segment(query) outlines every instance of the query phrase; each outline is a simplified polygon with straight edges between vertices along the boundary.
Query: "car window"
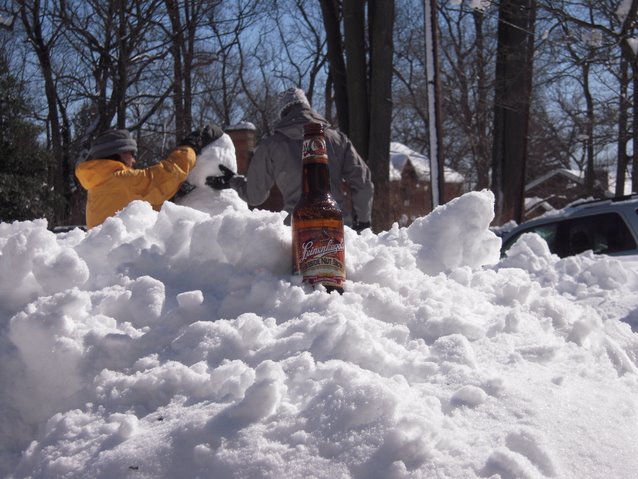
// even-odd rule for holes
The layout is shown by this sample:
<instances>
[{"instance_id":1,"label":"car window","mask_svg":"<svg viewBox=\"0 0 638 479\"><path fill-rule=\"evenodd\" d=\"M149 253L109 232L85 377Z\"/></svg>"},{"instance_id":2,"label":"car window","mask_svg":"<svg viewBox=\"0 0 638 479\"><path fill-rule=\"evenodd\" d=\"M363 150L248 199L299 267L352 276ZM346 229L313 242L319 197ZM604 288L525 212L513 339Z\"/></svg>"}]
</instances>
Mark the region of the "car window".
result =
<instances>
[{"instance_id":1,"label":"car window","mask_svg":"<svg viewBox=\"0 0 638 479\"><path fill-rule=\"evenodd\" d=\"M587 217L567 222L566 225L567 249L559 256L566 256L578 254L588 250L593 249L594 221L594 217Z\"/></svg>"},{"instance_id":2,"label":"car window","mask_svg":"<svg viewBox=\"0 0 638 479\"><path fill-rule=\"evenodd\" d=\"M507 241L507 243L503 245L502 251L505 251L511 247L520 237L522 235L526 233L535 233L541 236L548 244L550 251L555 252L557 237L558 223L549 223L547 224L540 225L522 230Z\"/></svg>"},{"instance_id":3,"label":"car window","mask_svg":"<svg viewBox=\"0 0 638 479\"><path fill-rule=\"evenodd\" d=\"M567 255L577 254L590 249L597 253L611 253L634 249L636 248L636 243L630 231L621 216L617 213L607 213L578 218L569 221L567 226L568 248Z\"/></svg>"},{"instance_id":4,"label":"car window","mask_svg":"<svg viewBox=\"0 0 638 479\"><path fill-rule=\"evenodd\" d=\"M568 219L531 227L522 230L512 237L503 245L502 254L508 249L525 233L537 233L546 241L551 252L561 257L575 255L591 249L596 254L607 253L616 253L624 251L637 249L636 242L624 220L618 213L611 212L572 219Z\"/></svg>"}]
</instances>

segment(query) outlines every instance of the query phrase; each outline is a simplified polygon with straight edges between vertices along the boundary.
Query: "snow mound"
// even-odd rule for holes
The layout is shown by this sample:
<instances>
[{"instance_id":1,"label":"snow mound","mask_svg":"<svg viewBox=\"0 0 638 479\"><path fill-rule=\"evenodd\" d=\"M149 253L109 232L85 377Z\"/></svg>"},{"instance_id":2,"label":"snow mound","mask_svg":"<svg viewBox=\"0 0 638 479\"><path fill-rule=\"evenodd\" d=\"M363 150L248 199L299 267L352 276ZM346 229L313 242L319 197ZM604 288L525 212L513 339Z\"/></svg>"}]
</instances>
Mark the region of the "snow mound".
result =
<instances>
[{"instance_id":1,"label":"snow mound","mask_svg":"<svg viewBox=\"0 0 638 479\"><path fill-rule=\"evenodd\" d=\"M88 233L78 229L55 236L44 220L0 225L0 476L15 479L97 478L336 478L563 478L632 477L638 469L638 335L630 328L638 310L638 274L617 259L586 255L560 260L534 237L523 237L499 263L499 240L489 231L494 197L488 192L469 193L405 228L394 227L383 233L345 231L347 280L344 295L311 289L291 276L291 232L280 214L243 208L232 192L217 192L198 186L210 202L197 208L167 203L157 213L147 203L135 202Z\"/></svg>"}]
</instances>

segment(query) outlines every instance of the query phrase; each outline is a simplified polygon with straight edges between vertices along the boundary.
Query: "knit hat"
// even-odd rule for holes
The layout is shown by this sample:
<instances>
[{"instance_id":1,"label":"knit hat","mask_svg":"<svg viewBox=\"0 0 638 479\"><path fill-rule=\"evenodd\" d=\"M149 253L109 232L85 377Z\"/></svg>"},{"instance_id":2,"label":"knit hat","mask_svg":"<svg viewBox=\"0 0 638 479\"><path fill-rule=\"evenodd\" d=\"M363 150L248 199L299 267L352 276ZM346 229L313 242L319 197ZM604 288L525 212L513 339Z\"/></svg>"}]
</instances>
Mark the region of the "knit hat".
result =
<instances>
[{"instance_id":1,"label":"knit hat","mask_svg":"<svg viewBox=\"0 0 638 479\"><path fill-rule=\"evenodd\" d=\"M281 117L284 112L290 107L297 104L301 104L306 106L310 109L310 104L303 90L298 88L289 88L279 94L277 106L279 116Z\"/></svg>"},{"instance_id":2,"label":"knit hat","mask_svg":"<svg viewBox=\"0 0 638 479\"><path fill-rule=\"evenodd\" d=\"M137 143L131 136L129 131L124 129L118 130L108 130L98 135L89 151L89 156L94 159L101 158L107 158L113 155L126 152L130 152L137 153Z\"/></svg>"}]
</instances>

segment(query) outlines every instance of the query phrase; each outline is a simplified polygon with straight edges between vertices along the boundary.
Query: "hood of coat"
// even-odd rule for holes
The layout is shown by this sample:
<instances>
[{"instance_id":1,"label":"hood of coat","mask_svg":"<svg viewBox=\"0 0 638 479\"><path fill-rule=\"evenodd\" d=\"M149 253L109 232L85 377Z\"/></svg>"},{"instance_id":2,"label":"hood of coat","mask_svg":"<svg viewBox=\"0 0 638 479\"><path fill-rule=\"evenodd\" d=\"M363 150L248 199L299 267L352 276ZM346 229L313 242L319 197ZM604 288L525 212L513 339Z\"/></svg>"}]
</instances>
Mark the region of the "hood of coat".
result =
<instances>
[{"instance_id":1,"label":"hood of coat","mask_svg":"<svg viewBox=\"0 0 638 479\"><path fill-rule=\"evenodd\" d=\"M314 111L303 105L295 105L275 126L275 132L278 132L294 140L302 140L304 135L304 125L311 122L320 123L326 126L329 126L328 121L323 117Z\"/></svg>"},{"instance_id":2,"label":"hood of coat","mask_svg":"<svg viewBox=\"0 0 638 479\"><path fill-rule=\"evenodd\" d=\"M88 190L97 186L107 181L116 172L130 169L125 165L119 161L111 160L98 159L96 160L90 160L82 162L76 167L75 174L82 186Z\"/></svg>"}]
</instances>

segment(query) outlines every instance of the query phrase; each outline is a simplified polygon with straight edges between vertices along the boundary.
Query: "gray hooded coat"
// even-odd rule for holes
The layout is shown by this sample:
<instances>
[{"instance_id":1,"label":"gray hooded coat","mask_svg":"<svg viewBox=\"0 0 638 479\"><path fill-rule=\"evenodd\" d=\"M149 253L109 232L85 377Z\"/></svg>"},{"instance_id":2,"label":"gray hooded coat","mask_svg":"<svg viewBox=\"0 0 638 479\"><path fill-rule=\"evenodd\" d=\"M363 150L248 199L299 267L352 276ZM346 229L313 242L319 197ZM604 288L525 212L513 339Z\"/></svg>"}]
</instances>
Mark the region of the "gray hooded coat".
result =
<instances>
[{"instance_id":1,"label":"gray hooded coat","mask_svg":"<svg viewBox=\"0 0 638 479\"><path fill-rule=\"evenodd\" d=\"M276 183L283 196L285 212L291 213L300 198L301 192L302 164L302 147L305 123L313 122L325 125L325 134L331 181L331 194L342 210L345 224L352 225L353 213L359 222L370 222L374 188L369 169L345 134L328 126L328 121L305 105L295 105L275 126L275 133L261 140L258 145L250 162L246 176L246 182L237 192L250 205L259 205L268 198L272 186ZM346 203L342 182L348 184L352 197L352 213Z\"/></svg>"}]
</instances>

